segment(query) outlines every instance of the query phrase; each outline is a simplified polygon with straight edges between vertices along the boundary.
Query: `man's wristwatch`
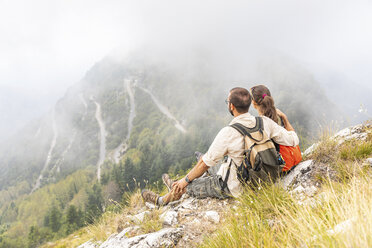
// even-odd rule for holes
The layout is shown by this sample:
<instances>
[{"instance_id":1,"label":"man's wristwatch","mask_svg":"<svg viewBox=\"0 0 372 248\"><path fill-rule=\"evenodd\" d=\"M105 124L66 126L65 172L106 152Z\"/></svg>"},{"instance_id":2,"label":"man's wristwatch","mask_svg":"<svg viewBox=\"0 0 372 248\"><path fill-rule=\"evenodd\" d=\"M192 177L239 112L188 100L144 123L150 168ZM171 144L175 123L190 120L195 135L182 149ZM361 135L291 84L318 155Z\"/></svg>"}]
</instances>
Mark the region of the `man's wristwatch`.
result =
<instances>
[{"instance_id":1,"label":"man's wristwatch","mask_svg":"<svg viewBox=\"0 0 372 248\"><path fill-rule=\"evenodd\" d=\"M189 175L186 175L185 180L188 184L189 183L191 182L188 176Z\"/></svg>"}]
</instances>

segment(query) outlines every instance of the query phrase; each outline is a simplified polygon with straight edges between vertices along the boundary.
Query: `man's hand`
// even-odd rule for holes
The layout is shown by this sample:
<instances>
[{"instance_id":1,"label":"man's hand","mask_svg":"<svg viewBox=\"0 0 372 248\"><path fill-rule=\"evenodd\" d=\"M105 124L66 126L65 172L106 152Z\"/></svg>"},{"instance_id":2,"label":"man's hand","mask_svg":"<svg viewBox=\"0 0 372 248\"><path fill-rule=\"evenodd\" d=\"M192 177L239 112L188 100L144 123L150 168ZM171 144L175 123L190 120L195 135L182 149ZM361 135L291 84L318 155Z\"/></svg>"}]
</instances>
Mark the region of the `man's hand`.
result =
<instances>
[{"instance_id":1,"label":"man's hand","mask_svg":"<svg viewBox=\"0 0 372 248\"><path fill-rule=\"evenodd\" d=\"M186 188L186 187L188 184L185 179L186 178L184 178L180 180L175 182L172 184L172 188L176 194L180 194L185 192Z\"/></svg>"},{"instance_id":2,"label":"man's hand","mask_svg":"<svg viewBox=\"0 0 372 248\"><path fill-rule=\"evenodd\" d=\"M188 174L188 177L190 181L194 180L196 178L200 177L204 172L208 170L208 166L206 165L202 159L200 159L195 167L194 166ZM177 195L182 194L184 194L186 191L186 187L188 184L185 179L185 178L173 183L172 186L172 192Z\"/></svg>"}]
</instances>

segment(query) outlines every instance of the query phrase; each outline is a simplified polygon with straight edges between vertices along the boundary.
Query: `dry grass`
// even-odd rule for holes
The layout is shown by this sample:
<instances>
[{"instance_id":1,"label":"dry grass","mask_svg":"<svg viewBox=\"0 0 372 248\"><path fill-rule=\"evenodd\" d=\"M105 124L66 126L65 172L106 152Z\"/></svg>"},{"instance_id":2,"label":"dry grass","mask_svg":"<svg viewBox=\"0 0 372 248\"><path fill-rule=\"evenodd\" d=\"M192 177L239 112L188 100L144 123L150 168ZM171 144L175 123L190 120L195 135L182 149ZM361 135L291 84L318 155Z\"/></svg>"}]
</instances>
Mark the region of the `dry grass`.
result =
<instances>
[{"instance_id":1,"label":"dry grass","mask_svg":"<svg viewBox=\"0 0 372 248\"><path fill-rule=\"evenodd\" d=\"M140 233L137 234L143 234L155 232L160 230L163 226L163 222L160 217L161 211L160 209L155 209L151 211L150 212L149 214L145 216L144 220L139 224L140 229Z\"/></svg>"},{"instance_id":2,"label":"dry grass","mask_svg":"<svg viewBox=\"0 0 372 248\"><path fill-rule=\"evenodd\" d=\"M206 239L203 247L372 247L372 213L370 207L372 203L372 186L371 177L359 171L360 176L354 176L348 183L328 182L316 199L316 204L303 205L296 202L289 193L277 186L267 186L256 192L248 190L239 200L240 204L236 210L232 211L225 224L220 231ZM336 226L348 219L350 223L348 227L338 233Z\"/></svg>"},{"instance_id":3,"label":"dry grass","mask_svg":"<svg viewBox=\"0 0 372 248\"><path fill-rule=\"evenodd\" d=\"M314 175L323 183L320 193L313 198L312 204L303 204L294 199L291 194L278 186L262 186L260 190L254 191L247 189L239 200L240 203L236 209L231 211L220 231L205 240L203 247L372 247L372 213L371 209L372 199L372 182L371 177L372 167L363 164L364 159L372 155L372 142L370 130L366 141L352 141L337 145L336 141L330 139L332 132L327 130L310 158L319 163L324 163L337 174L336 181L324 174Z\"/></svg>"},{"instance_id":4,"label":"dry grass","mask_svg":"<svg viewBox=\"0 0 372 248\"><path fill-rule=\"evenodd\" d=\"M324 162L326 163L333 160L334 150L335 150L337 146L337 142L331 138L334 134L335 133L332 128L326 128L321 132L320 141L319 141L317 146L313 152L310 156L305 158L306 159L313 159L316 161L320 162Z\"/></svg>"}]
</instances>

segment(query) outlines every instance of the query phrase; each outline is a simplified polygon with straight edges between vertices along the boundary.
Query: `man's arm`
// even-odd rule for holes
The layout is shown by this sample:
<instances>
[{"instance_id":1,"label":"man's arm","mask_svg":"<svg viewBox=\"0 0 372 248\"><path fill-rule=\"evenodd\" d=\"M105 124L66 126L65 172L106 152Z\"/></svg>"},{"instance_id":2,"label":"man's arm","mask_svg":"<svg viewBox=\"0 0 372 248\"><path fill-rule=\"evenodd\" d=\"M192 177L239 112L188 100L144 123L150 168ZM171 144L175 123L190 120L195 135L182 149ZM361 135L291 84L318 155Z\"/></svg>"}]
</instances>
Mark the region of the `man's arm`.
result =
<instances>
[{"instance_id":1,"label":"man's arm","mask_svg":"<svg viewBox=\"0 0 372 248\"><path fill-rule=\"evenodd\" d=\"M286 129L280 126L271 119L267 117L263 117L264 121L265 127L271 139L272 139L278 144L288 146L297 146L299 143L299 139L293 128L289 123L288 119L286 118L285 118L287 123L285 124L287 125L289 124ZM283 122L285 121L283 117Z\"/></svg>"},{"instance_id":2,"label":"man's arm","mask_svg":"<svg viewBox=\"0 0 372 248\"><path fill-rule=\"evenodd\" d=\"M201 160L199 160L196 166L189 172L187 176L190 181L194 180L196 178L200 177L206 171L207 171L210 166L215 166L216 163L224 157L227 153L228 146L235 137L235 136L231 134L236 132L236 135L240 136L240 134L234 129L230 127L223 127L217 135L206 153ZM183 192L185 188L188 184L185 179L186 177L174 183L172 189L174 186L175 193L179 193Z\"/></svg>"},{"instance_id":3,"label":"man's arm","mask_svg":"<svg viewBox=\"0 0 372 248\"><path fill-rule=\"evenodd\" d=\"M204 163L203 159L200 159L196 165L192 169L185 177L178 181L173 184L172 188L174 187L176 194L183 192L185 188L188 184L186 181L186 176L191 181L199 177L205 173L208 169L209 167Z\"/></svg>"}]
</instances>

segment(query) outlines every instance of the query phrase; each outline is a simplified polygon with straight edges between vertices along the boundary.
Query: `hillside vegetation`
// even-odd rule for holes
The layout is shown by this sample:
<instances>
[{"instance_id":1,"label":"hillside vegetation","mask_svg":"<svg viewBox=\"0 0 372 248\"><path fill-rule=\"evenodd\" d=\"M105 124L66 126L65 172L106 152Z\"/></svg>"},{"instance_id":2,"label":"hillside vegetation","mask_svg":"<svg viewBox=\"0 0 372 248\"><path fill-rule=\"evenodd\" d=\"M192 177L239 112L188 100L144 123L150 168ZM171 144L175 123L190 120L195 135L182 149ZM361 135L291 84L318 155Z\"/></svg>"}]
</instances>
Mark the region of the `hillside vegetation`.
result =
<instances>
[{"instance_id":1,"label":"hillside vegetation","mask_svg":"<svg viewBox=\"0 0 372 248\"><path fill-rule=\"evenodd\" d=\"M132 237L163 230L170 225L170 221L166 219L167 213L178 212L176 220L171 226L184 228L180 237L171 241L179 247L370 247L372 243L370 234L372 230L372 214L370 210L372 195L372 170L371 161L365 159L372 157L372 124L367 124L358 128L358 136L330 137L329 133L325 134L316 146L299 166L299 170L290 173L297 173L290 183L286 182L292 176L290 174L274 185L262 185L254 190L247 188L242 196L235 200L194 200L186 197L177 204L158 209L152 209L147 205L145 206L138 191L126 196L125 205L119 205L115 211L107 211L98 221L72 234L66 238L47 244L42 247L75 247L88 241L90 247L97 247L111 236L111 244L103 247L114 247L112 234L124 230L131 230L125 234L128 240ZM209 210L218 211L220 218L216 221L204 216ZM164 193L161 189L157 188L158 193ZM121 239L117 245L126 240ZM312 164L309 168L304 164Z\"/></svg>"}]
</instances>

